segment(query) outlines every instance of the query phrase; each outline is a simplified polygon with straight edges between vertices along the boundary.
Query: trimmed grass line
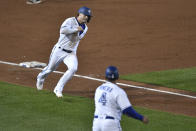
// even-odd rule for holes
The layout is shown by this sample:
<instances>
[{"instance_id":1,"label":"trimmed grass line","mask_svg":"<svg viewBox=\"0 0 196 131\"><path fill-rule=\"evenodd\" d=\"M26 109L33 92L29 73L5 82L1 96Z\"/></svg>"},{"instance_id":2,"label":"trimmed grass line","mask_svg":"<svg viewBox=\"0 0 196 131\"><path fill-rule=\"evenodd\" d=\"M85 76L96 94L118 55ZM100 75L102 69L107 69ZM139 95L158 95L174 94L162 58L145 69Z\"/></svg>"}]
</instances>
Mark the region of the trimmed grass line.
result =
<instances>
[{"instance_id":1,"label":"trimmed grass line","mask_svg":"<svg viewBox=\"0 0 196 131\"><path fill-rule=\"evenodd\" d=\"M196 92L196 67L193 67L191 68L177 69L162 71L149 72L140 74L130 74L121 76L121 79L123 79L127 80L140 82L150 84L172 88L184 90L194 92Z\"/></svg>"},{"instance_id":2,"label":"trimmed grass line","mask_svg":"<svg viewBox=\"0 0 196 131\"><path fill-rule=\"evenodd\" d=\"M160 90L149 88L138 86L125 84L121 83L116 83L119 85L129 87L141 89L152 91L157 92L164 93L168 94L181 96L190 98L195 99L196 99L196 96L193 96L179 93L175 93L173 92ZM98 81L105 82L105 80L91 77L87 76L84 76L75 74L74 76L87 79ZM19 64L9 62L1 61L0 62L0 63L5 64L17 66L19 66ZM58 71L54 71L54 73L63 74L65 73ZM33 68L39 70L43 70L43 68Z\"/></svg>"}]
</instances>

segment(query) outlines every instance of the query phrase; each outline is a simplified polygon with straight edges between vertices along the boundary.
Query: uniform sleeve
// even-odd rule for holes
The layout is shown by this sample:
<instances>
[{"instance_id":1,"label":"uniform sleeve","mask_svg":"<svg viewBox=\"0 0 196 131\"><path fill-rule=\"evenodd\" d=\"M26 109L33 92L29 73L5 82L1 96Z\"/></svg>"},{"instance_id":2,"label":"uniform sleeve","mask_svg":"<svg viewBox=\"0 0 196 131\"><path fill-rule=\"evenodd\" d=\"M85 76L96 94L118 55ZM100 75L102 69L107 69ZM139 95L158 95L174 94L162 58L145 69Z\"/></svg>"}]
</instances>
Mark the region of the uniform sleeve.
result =
<instances>
[{"instance_id":1,"label":"uniform sleeve","mask_svg":"<svg viewBox=\"0 0 196 131\"><path fill-rule=\"evenodd\" d=\"M143 120L143 116L135 111L131 106L123 110L123 114L128 115L126 116L133 117L134 118L142 121Z\"/></svg>"},{"instance_id":2,"label":"uniform sleeve","mask_svg":"<svg viewBox=\"0 0 196 131\"><path fill-rule=\"evenodd\" d=\"M72 24L72 20L70 19L66 19L61 26L60 31L61 34L67 34L65 35L74 33L78 32L77 26L75 26Z\"/></svg>"},{"instance_id":3,"label":"uniform sleeve","mask_svg":"<svg viewBox=\"0 0 196 131\"><path fill-rule=\"evenodd\" d=\"M131 105L131 104L127 96L127 95L124 90L121 90L118 95L117 98L117 102L122 111L128 107L132 106Z\"/></svg>"}]
</instances>

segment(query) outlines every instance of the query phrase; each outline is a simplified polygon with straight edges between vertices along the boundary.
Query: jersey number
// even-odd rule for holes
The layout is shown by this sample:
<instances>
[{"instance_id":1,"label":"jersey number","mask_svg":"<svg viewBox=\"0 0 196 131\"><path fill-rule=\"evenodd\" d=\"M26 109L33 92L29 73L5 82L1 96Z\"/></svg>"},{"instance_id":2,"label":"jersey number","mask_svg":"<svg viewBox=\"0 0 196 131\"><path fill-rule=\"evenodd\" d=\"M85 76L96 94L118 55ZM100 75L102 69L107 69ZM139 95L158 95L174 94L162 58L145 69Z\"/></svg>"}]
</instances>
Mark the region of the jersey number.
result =
<instances>
[{"instance_id":1,"label":"jersey number","mask_svg":"<svg viewBox=\"0 0 196 131\"><path fill-rule=\"evenodd\" d=\"M102 97L100 97L98 102L102 103L103 106L105 106L107 102L106 97L107 93L105 92L103 92L101 96Z\"/></svg>"}]
</instances>

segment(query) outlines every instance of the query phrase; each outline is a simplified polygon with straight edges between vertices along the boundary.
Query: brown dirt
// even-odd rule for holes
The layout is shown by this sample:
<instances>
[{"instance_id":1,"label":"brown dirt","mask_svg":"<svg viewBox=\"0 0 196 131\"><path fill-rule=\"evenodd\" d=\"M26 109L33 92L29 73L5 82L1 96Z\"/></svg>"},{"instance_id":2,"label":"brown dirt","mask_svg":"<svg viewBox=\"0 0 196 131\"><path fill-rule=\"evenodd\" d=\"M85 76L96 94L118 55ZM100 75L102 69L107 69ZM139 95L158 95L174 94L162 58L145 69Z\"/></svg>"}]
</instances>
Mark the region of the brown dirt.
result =
<instances>
[{"instance_id":1,"label":"brown dirt","mask_svg":"<svg viewBox=\"0 0 196 131\"><path fill-rule=\"evenodd\" d=\"M195 0L171 0L107 0L103 1L97 0L89 0L85 1L77 0L48 0L42 4L36 5L26 5L24 0L1 0L0 3L0 39L1 48L0 51L0 60L18 63L26 61L31 61L35 60L47 63L53 45L57 42L58 36L59 28L64 19L71 16L76 16L78 8L84 5L88 6L92 9L94 17L89 25L89 30L86 37L82 40L78 49L79 69L77 74L92 76L98 78L103 78L105 68L109 65L116 65L119 69L120 74L140 73L154 71L180 68L184 68L196 66L195 55L196 57L196 15ZM178 96L159 93L138 89L123 87L127 92L132 103L134 105L170 112L192 116L196 117L196 100ZM35 87L36 76L40 71L0 64L0 80L27 86ZM101 82L87 80L75 77L68 82L64 90L65 93L93 97L95 89ZM57 74L51 74L46 80L45 85L45 89L53 89L61 75ZM172 90L163 87L159 87L131 82L133 84L166 90ZM196 93L187 92L176 90L171 91L189 94L196 96ZM57 70L65 71L66 67L62 64ZM128 83L126 80L122 82Z\"/></svg>"}]
</instances>

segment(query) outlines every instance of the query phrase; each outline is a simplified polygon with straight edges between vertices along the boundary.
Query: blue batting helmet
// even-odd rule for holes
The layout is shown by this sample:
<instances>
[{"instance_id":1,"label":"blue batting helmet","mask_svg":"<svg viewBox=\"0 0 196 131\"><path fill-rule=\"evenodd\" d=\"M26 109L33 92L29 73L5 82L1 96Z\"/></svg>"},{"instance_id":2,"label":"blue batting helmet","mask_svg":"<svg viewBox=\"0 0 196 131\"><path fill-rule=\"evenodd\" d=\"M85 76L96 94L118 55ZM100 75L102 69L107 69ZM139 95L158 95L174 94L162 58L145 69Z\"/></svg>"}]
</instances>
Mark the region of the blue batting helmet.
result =
<instances>
[{"instance_id":1,"label":"blue batting helmet","mask_svg":"<svg viewBox=\"0 0 196 131\"><path fill-rule=\"evenodd\" d=\"M110 66L106 68L105 75L106 79L111 80L117 80L119 77L118 69L114 66Z\"/></svg>"},{"instance_id":2,"label":"blue batting helmet","mask_svg":"<svg viewBox=\"0 0 196 131\"><path fill-rule=\"evenodd\" d=\"M91 9L87 7L83 6L85 7L81 7L78 11L78 13L81 13L87 16L92 16Z\"/></svg>"}]
</instances>

